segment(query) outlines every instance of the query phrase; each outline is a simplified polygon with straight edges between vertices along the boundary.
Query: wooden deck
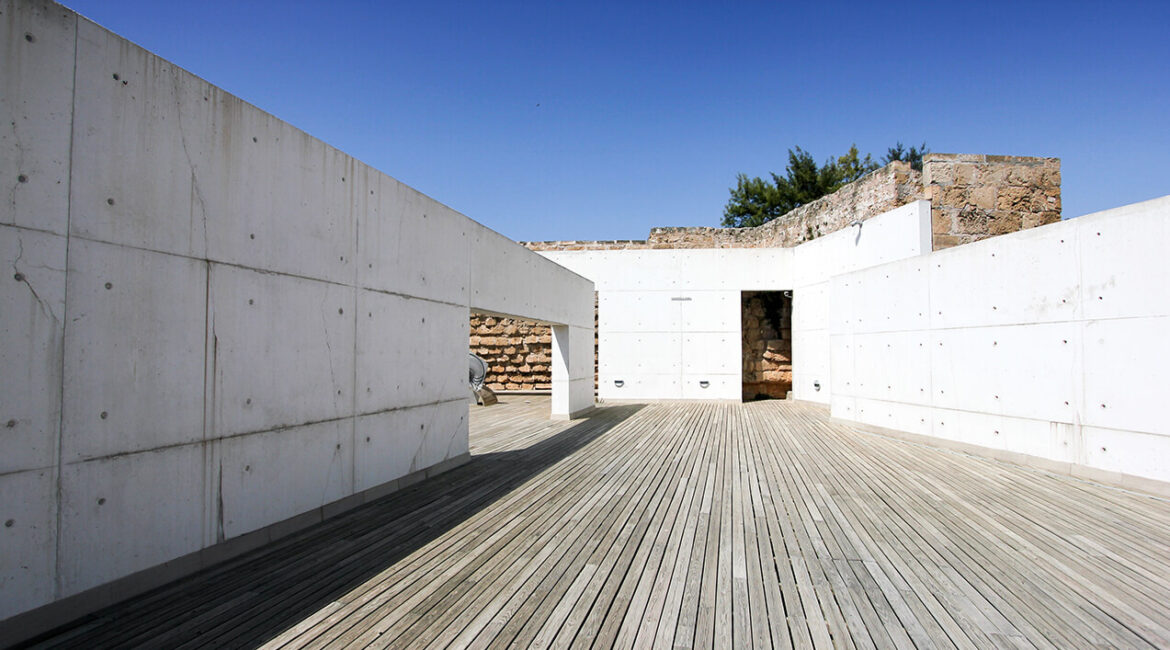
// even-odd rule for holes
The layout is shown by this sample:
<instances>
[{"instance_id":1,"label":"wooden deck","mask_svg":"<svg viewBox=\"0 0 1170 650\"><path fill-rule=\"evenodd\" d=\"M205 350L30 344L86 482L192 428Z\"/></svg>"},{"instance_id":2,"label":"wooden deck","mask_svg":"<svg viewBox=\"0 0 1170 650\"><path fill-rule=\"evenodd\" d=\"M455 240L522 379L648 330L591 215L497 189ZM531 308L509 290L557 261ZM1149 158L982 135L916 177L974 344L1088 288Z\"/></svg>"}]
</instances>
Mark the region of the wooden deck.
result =
<instances>
[{"instance_id":1,"label":"wooden deck","mask_svg":"<svg viewBox=\"0 0 1170 650\"><path fill-rule=\"evenodd\" d=\"M91 617L45 642L45 646L285 647L807 647L1168 647L1170 635L1170 502L878 436L831 423L821 408L779 401L737 405L702 403L609 406L584 421L551 422L546 398L506 397L499 406L472 409L472 463L263 549Z\"/></svg>"}]
</instances>

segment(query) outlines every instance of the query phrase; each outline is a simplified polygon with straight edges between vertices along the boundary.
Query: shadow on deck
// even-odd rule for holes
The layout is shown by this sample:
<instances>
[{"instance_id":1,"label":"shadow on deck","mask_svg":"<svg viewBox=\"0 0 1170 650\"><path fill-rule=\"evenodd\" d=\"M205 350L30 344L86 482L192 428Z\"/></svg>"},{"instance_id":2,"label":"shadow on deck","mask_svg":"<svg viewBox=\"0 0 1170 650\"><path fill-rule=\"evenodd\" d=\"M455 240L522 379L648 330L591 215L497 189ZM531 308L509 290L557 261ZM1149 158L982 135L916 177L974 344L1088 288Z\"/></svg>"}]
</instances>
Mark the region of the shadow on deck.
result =
<instances>
[{"instance_id":1,"label":"shadow on deck","mask_svg":"<svg viewBox=\"0 0 1170 650\"><path fill-rule=\"evenodd\" d=\"M443 536L551 466L604 435L641 408L640 404L606 408L559 431L566 423L550 423L541 437L525 448L474 454L469 462L450 471L344 513L269 545L75 621L16 647L257 647L326 609L330 603Z\"/></svg>"}]
</instances>

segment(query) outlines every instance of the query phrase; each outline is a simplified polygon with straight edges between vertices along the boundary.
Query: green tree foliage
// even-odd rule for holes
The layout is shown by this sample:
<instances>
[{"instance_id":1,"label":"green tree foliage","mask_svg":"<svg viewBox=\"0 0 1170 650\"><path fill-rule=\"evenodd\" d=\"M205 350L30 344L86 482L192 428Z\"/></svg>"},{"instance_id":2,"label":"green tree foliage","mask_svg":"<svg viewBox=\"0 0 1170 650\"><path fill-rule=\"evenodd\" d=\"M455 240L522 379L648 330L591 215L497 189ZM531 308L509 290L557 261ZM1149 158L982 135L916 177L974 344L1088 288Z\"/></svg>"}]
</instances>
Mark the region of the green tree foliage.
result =
<instances>
[{"instance_id":1,"label":"green tree foliage","mask_svg":"<svg viewBox=\"0 0 1170 650\"><path fill-rule=\"evenodd\" d=\"M884 156L881 163L883 166L893 161L901 161L910 163L911 167L916 170L921 171L923 154L930 153L925 142L918 147L911 146L907 151L899 140L894 147L888 148L886 156Z\"/></svg>"},{"instance_id":2,"label":"green tree foliage","mask_svg":"<svg viewBox=\"0 0 1170 650\"><path fill-rule=\"evenodd\" d=\"M730 189L730 198L724 209L722 225L730 227L751 227L760 225L836 190L881 167L869 154L862 156L853 144L847 153L836 158L830 158L820 167L808 152L799 147L788 150L788 161L784 177L771 172L771 181L738 173L736 187ZM919 148L911 147L908 152L899 141L896 147L890 148L882 166L893 160L906 160L921 169L922 155L927 152L925 143Z\"/></svg>"}]
</instances>

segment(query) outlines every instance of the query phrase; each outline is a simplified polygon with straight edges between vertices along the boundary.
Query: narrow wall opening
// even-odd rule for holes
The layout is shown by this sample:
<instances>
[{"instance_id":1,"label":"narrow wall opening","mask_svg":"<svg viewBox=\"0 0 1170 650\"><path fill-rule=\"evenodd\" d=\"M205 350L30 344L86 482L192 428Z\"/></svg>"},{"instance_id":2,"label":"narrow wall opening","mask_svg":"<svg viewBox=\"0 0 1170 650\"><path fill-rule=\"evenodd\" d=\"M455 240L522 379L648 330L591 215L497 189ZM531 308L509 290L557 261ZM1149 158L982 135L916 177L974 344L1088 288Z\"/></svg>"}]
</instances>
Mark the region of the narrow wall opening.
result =
<instances>
[{"instance_id":1,"label":"narrow wall opening","mask_svg":"<svg viewBox=\"0 0 1170 650\"><path fill-rule=\"evenodd\" d=\"M551 393L551 328L547 325L524 319L500 317L472 312L470 316L469 351L485 360L487 367L486 386L495 392L520 391Z\"/></svg>"},{"instance_id":2,"label":"narrow wall opening","mask_svg":"<svg viewBox=\"0 0 1170 650\"><path fill-rule=\"evenodd\" d=\"M792 346L791 327L792 299L790 291L743 291L741 295L742 367L743 401L750 401L760 399L785 399L792 388Z\"/></svg>"},{"instance_id":3,"label":"narrow wall opening","mask_svg":"<svg viewBox=\"0 0 1170 650\"><path fill-rule=\"evenodd\" d=\"M520 391L525 392L551 393L552 335L551 326L536 321L477 313L473 311L470 315L469 330L469 352L483 358L488 367L485 385L494 392ZM598 294L594 291L594 347L593 351L594 387L596 392L598 365Z\"/></svg>"}]
</instances>

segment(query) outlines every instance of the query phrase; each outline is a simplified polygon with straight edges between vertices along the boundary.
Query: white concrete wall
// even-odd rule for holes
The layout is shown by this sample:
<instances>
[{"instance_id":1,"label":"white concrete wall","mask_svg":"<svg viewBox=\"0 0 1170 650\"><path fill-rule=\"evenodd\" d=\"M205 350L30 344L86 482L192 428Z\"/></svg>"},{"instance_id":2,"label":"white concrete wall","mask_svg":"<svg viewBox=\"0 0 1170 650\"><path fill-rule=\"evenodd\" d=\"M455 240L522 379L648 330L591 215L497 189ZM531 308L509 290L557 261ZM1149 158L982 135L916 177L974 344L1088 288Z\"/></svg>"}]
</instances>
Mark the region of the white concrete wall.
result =
<instances>
[{"instance_id":1,"label":"white concrete wall","mask_svg":"<svg viewBox=\"0 0 1170 650\"><path fill-rule=\"evenodd\" d=\"M1170 196L836 277L831 287L832 414L839 418L981 448L1042 459L1073 468L1170 482L1170 428L1162 408L1170 381L1170 307Z\"/></svg>"},{"instance_id":2,"label":"white concrete wall","mask_svg":"<svg viewBox=\"0 0 1170 650\"><path fill-rule=\"evenodd\" d=\"M598 335L599 397L603 399L705 399L740 400L742 392L740 291L790 289L793 275L791 249L684 249L668 250L550 251L541 254L596 282L598 293Z\"/></svg>"},{"instance_id":3,"label":"white concrete wall","mask_svg":"<svg viewBox=\"0 0 1170 650\"><path fill-rule=\"evenodd\" d=\"M572 359L586 346L579 331L592 326L592 285L465 217L57 5L31 0L0 0L0 171L9 195L0 205L0 259L7 272L0 284L0 523L0 620L247 534L461 457L468 450L466 364L468 312L473 308L564 324ZM592 373L568 363L557 402L567 414L591 406L593 395L567 389Z\"/></svg>"},{"instance_id":4,"label":"white concrete wall","mask_svg":"<svg viewBox=\"0 0 1170 650\"><path fill-rule=\"evenodd\" d=\"M699 249L547 251L540 254L594 281L598 291L598 396L603 399L709 399L738 400L742 398L741 299L742 291L793 290L793 357L794 397L828 404L830 392L829 313L829 281L833 275L930 252L930 207L927 201L918 201L866 220L861 228L852 227L788 249Z\"/></svg>"},{"instance_id":5,"label":"white concrete wall","mask_svg":"<svg viewBox=\"0 0 1170 650\"><path fill-rule=\"evenodd\" d=\"M931 251L930 203L926 201L917 201L866 220L859 226L854 226L818 238L794 248L794 273L792 285L793 293L792 335L793 339L793 398L829 404L832 384L832 370L830 360L829 314L832 301L830 294L830 279L836 275L893 261L922 255Z\"/></svg>"}]
</instances>

